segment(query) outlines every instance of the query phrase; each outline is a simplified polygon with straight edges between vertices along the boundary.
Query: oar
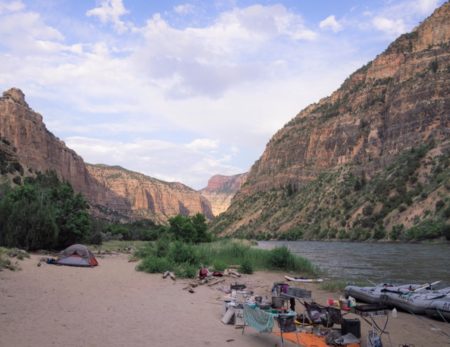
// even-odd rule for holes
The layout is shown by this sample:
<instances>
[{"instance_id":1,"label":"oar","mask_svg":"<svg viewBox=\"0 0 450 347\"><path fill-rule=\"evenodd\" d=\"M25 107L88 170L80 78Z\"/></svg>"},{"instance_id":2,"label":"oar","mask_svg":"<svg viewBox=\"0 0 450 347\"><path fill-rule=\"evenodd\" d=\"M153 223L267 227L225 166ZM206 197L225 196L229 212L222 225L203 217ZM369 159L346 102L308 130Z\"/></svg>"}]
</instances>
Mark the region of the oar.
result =
<instances>
[{"instance_id":1,"label":"oar","mask_svg":"<svg viewBox=\"0 0 450 347\"><path fill-rule=\"evenodd\" d=\"M433 288L431 287L438 284L442 281L439 280L437 281L436 281L430 284L427 283L418 288L417 288L412 291L420 291L427 288L428 287Z\"/></svg>"}]
</instances>

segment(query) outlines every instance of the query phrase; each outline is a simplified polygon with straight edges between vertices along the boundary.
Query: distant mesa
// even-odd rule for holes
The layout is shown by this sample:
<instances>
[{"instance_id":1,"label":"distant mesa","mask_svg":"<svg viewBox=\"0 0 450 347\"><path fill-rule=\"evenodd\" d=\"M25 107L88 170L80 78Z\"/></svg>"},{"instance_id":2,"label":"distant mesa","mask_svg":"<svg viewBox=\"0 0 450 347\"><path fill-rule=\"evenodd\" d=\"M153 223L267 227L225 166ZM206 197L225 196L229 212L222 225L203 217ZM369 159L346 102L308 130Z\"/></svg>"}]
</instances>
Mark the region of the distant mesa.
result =
<instances>
[{"instance_id":1,"label":"distant mesa","mask_svg":"<svg viewBox=\"0 0 450 347\"><path fill-rule=\"evenodd\" d=\"M222 175L214 175L209 179L207 187L200 190L200 193L211 203L213 215L217 216L227 210L231 203L232 199L237 192L245 182L248 173L244 173L230 176Z\"/></svg>"}]
</instances>

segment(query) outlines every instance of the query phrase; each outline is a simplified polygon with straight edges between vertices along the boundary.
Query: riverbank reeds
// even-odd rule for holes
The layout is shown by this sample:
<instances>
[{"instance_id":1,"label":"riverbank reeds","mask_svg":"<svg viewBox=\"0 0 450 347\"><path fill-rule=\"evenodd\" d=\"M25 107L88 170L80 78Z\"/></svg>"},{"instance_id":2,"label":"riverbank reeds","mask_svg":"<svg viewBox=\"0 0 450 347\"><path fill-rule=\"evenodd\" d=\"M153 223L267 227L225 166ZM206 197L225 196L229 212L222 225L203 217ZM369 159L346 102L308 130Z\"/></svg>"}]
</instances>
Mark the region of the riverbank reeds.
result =
<instances>
[{"instance_id":1,"label":"riverbank reeds","mask_svg":"<svg viewBox=\"0 0 450 347\"><path fill-rule=\"evenodd\" d=\"M218 271L231 266L236 266L243 272L250 273L257 270L269 270L288 271L303 275L316 276L320 270L308 260L293 254L285 247L281 247L270 250L265 250L253 247L247 243L235 240L222 240L210 243L198 244L191 244L175 241L161 239L156 242L147 244L136 251L135 256L142 259L141 263L137 265L137 270L153 273L160 273L166 271L174 271L178 277L195 277L200 266L207 266Z\"/></svg>"}]
</instances>

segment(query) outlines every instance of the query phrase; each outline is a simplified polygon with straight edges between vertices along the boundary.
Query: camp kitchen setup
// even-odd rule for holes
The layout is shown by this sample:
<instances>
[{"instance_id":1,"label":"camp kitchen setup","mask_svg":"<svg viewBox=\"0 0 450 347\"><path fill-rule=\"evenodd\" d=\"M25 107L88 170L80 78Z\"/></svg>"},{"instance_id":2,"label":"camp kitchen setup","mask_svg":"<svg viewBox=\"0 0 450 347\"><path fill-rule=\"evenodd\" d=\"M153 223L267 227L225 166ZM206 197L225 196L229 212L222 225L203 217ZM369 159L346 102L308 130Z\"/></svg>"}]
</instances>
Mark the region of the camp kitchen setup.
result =
<instances>
[{"instance_id":1,"label":"camp kitchen setup","mask_svg":"<svg viewBox=\"0 0 450 347\"><path fill-rule=\"evenodd\" d=\"M279 337L282 347L288 341L299 346L312 347L344 346L351 347L358 347L362 345L372 347L392 346L387 328L391 309L384 305L379 303L360 304L351 296L342 297L338 300L331 299L324 305L317 303L313 299L310 291L299 287L299 283L290 284L283 282L274 282L272 289L271 296L260 296L248 290L244 284L237 283L230 285L229 295L224 296L222 322L242 329L244 335L250 328L259 333L273 334ZM368 325L369 329L365 342L361 341L361 322Z\"/></svg>"}]
</instances>

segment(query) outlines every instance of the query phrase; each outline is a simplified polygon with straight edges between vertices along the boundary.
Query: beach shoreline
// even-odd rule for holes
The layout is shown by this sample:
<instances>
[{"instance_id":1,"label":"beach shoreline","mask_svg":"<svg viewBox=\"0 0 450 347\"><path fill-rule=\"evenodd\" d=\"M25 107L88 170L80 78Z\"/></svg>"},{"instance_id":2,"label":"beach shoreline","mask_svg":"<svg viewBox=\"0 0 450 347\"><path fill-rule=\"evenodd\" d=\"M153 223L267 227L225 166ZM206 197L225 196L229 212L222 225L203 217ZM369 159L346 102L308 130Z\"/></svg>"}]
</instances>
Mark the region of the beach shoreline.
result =
<instances>
[{"instance_id":1,"label":"beach shoreline","mask_svg":"<svg viewBox=\"0 0 450 347\"><path fill-rule=\"evenodd\" d=\"M241 279L228 278L222 283L210 287L206 285L196 287L193 294L184 289L189 283L189 279L163 279L161 275L151 274L135 271L135 263L129 262L126 254L115 254L97 258L100 266L93 268L84 268L56 266L43 263L37 267L41 255L34 255L20 263L22 271L0 271L0 347L55 346L184 346L188 345L203 346L269 346L280 345L280 339L274 335L260 334L250 328L245 328L245 333L231 325L224 325L221 321L224 293L217 289L224 288L237 281L245 284L258 295L269 296L273 282L284 281L283 273L269 272L257 272L252 275L243 275ZM399 312L398 318L389 320L387 329L393 346L401 344L412 344L416 346L450 346L450 339L442 333L450 334L450 324ZM323 304L331 297L337 298L339 294L322 291L316 284L294 284L312 291L314 300ZM366 345L368 325L361 320L362 346ZM297 304L297 311L302 312L302 305ZM386 334L382 341L389 346Z\"/></svg>"}]
</instances>

